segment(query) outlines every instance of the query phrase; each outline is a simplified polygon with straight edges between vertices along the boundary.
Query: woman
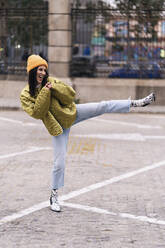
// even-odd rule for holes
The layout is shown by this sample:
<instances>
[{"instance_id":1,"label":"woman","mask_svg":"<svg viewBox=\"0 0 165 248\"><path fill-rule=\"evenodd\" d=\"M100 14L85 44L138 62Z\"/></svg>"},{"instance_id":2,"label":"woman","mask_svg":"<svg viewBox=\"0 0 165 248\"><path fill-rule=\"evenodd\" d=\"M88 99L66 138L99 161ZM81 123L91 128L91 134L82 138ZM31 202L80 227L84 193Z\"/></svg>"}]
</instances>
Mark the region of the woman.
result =
<instances>
[{"instance_id":1,"label":"woman","mask_svg":"<svg viewBox=\"0 0 165 248\"><path fill-rule=\"evenodd\" d=\"M58 201L58 189L64 186L64 178L65 162L69 132L71 126L79 122L105 113L120 112L129 112L130 107L143 107L155 101L155 96L152 92L149 96L139 100L121 100L103 101L98 103L74 104L75 92L71 87L56 79L48 76L48 65L46 61L38 55L31 55L28 59L27 63L28 81L28 85L22 90L20 98L23 110L27 112L31 116L37 119L41 119L50 134L53 138L54 158L54 163L52 173L52 188L50 198L50 206L52 211L60 212L61 208Z\"/></svg>"}]
</instances>

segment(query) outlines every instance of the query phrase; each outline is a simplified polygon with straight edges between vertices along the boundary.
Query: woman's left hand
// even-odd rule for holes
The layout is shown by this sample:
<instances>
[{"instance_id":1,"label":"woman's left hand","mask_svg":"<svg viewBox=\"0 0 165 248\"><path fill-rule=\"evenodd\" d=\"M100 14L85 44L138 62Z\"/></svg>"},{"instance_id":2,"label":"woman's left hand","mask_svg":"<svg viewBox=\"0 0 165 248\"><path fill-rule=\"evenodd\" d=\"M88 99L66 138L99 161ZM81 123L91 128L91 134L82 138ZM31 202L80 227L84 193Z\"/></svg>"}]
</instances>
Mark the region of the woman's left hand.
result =
<instances>
[{"instance_id":1,"label":"woman's left hand","mask_svg":"<svg viewBox=\"0 0 165 248\"><path fill-rule=\"evenodd\" d=\"M45 88L50 89L52 88L52 84L49 82L47 82L45 86Z\"/></svg>"}]
</instances>

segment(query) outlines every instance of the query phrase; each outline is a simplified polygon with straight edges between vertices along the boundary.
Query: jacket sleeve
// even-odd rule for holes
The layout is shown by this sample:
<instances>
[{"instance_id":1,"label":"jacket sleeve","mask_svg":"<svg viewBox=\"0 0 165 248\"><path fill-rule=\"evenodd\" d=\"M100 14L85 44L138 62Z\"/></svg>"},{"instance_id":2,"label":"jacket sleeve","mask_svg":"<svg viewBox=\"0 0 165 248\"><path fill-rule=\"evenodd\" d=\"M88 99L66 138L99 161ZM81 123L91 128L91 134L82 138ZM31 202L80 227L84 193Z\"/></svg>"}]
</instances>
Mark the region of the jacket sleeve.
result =
<instances>
[{"instance_id":1,"label":"jacket sleeve","mask_svg":"<svg viewBox=\"0 0 165 248\"><path fill-rule=\"evenodd\" d=\"M46 89L47 88L42 88L36 99L35 99L32 97L30 95L27 91L23 91L21 94L20 98L23 110L28 113L28 114L34 118L39 119L43 119L47 112L48 112L50 104L50 94L51 94L50 90Z\"/></svg>"},{"instance_id":2,"label":"jacket sleeve","mask_svg":"<svg viewBox=\"0 0 165 248\"><path fill-rule=\"evenodd\" d=\"M61 104L65 105L69 104L73 102L75 98L75 93L74 89L70 86L60 81L52 80L54 81L51 81L52 86L51 91L52 96L53 96L58 100L59 100Z\"/></svg>"},{"instance_id":3,"label":"jacket sleeve","mask_svg":"<svg viewBox=\"0 0 165 248\"><path fill-rule=\"evenodd\" d=\"M51 113L49 110L48 112L44 117L42 120L45 125L46 126L48 131L51 134L49 135L56 136L57 136L63 133L63 129L62 128L58 122Z\"/></svg>"}]
</instances>

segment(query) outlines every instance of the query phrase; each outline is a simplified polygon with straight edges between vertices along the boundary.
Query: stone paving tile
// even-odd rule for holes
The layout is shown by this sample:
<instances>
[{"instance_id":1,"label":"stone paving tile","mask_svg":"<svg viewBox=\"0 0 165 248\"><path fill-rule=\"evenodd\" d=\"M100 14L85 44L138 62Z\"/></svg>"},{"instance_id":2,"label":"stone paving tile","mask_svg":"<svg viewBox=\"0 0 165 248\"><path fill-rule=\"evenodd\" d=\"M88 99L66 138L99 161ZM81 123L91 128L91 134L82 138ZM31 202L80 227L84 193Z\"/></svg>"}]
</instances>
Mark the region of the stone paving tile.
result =
<instances>
[{"instance_id":1,"label":"stone paving tile","mask_svg":"<svg viewBox=\"0 0 165 248\"><path fill-rule=\"evenodd\" d=\"M46 208L0 226L0 248L40 248L59 248L63 247L86 248L164 248L165 242L165 226L117 216L96 213L63 206L60 214L55 213ZM134 113L126 115L104 115L101 119L118 121L114 123L102 123L94 120L85 122L74 127L71 132L68 149L65 178L65 186L60 192L60 196L96 183L134 171L164 160L165 156L164 152L165 140L160 139L141 141L115 140L84 138L80 138L73 136L78 134L135 133L153 136L165 136L164 115L147 115ZM120 181L78 196L67 201L69 203L87 205L117 213L126 213L153 218L165 221L165 195L164 166ZM32 153L0 160L0 218L11 214L39 203L48 200L50 191L50 177L53 159L52 149L44 151ZM1 138L0 155L26 150L31 146L44 147L52 147L51 139L46 130L35 120L29 118L22 112L5 112L0 112L0 116L28 123L39 124L33 127L15 123L0 121L0 134ZM136 123L154 126L159 124L161 129L139 128L133 126L121 125L122 121L130 123Z\"/></svg>"}]
</instances>

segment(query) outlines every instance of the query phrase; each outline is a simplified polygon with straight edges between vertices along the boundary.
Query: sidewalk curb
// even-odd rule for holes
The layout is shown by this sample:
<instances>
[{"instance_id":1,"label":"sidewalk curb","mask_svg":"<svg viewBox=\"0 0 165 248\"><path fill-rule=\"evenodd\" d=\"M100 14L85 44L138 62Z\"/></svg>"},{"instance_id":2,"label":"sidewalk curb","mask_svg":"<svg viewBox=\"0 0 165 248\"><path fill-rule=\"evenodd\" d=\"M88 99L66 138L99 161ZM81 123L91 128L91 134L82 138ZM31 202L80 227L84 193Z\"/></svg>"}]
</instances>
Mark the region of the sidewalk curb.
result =
<instances>
[{"instance_id":1,"label":"sidewalk curb","mask_svg":"<svg viewBox=\"0 0 165 248\"><path fill-rule=\"evenodd\" d=\"M15 106L10 107L12 106L0 106L0 111L21 111L22 110L21 107Z\"/></svg>"}]
</instances>

